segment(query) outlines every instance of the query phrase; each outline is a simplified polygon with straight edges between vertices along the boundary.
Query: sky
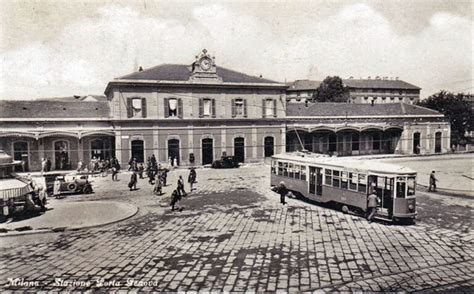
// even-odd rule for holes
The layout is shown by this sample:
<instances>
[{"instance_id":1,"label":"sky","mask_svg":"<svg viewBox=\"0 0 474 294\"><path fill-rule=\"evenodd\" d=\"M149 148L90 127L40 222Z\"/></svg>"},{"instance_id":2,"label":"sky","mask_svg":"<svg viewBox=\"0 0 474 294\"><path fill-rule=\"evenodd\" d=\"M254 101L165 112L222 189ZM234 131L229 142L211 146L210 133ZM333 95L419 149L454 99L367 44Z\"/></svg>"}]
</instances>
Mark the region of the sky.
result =
<instances>
[{"instance_id":1,"label":"sky","mask_svg":"<svg viewBox=\"0 0 474 294\"><path fill-rule=\"evenodd\" d=\"M207 49L216 59L216 65L282 82L304 79L322 80L327 76L337 75L342 78L397 77L422 88L421 96L426 97L440 90L473 93L473 6L471 0L416 0L344 1L336 0L288 1L209 1L93 0L70 1L32 0L0 0L0 99L28 99L77 95L102 94L109 80L136 71L140 65L145 69L164 63L191 64L202 49Z\"/></svg>"}]
</instances>

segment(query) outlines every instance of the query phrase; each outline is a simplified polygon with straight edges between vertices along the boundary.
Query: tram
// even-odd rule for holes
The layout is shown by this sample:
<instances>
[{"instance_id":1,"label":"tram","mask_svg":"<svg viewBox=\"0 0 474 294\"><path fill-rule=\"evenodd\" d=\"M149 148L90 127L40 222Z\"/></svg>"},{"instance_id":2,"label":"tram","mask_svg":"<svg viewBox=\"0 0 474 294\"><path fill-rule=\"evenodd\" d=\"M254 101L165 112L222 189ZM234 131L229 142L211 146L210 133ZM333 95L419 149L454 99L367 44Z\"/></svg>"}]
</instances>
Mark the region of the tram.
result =
<instances>
[{"instance_id":1,"label":"tram","mask_svg":"<svg viewBox=\"0 0 474 294\"><path fill-rule=\"evenodd\" d=\"M271 167L271 186L278 186L281 181L285 182L286 187L295 194L319 203L333 203L345 213L353 212L359 214L367 213L367 198L370 193L375 192L379 199L376 217L382 219L395 222L408 221L412 222L416 216L416 198L415 193L417 172L406 167L369 160L346 157L341 158L302 152L292 152L272 156Z\"/></svg>"}]
</instances>

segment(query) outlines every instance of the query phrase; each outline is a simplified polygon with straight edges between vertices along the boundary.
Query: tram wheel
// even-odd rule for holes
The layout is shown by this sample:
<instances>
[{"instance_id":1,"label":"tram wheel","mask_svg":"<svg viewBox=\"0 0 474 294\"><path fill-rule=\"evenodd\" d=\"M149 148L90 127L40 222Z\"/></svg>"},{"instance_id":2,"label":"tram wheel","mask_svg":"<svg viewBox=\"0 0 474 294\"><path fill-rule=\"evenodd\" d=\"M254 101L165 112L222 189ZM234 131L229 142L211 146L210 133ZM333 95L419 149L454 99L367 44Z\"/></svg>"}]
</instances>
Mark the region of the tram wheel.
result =
<instances>
[{"instance_id":1,"label":"tram wheel","mask_svg":"<svg viewBox=\"0 0 474 294\"><path fill-rule=\"evenodd\" d=\"M349 213L349 209L347 205L342 205L341 209L343 213L347 213L345 214Z\"/></svg>"}]
</instances>

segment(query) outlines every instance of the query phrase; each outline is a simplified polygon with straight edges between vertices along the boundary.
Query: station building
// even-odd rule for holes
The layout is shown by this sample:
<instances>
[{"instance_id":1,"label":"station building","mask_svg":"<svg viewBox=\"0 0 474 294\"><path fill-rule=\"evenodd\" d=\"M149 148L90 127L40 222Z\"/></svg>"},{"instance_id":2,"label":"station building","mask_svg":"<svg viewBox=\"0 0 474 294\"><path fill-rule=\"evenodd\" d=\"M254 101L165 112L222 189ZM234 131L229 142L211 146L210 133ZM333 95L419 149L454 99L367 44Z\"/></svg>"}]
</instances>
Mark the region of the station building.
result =
<instances>
[{"instance_id":1,"label":"station building","mask_svg":"<svg viewBox=\"0 0 474 294\"><path fill-rule=\"evenodd\" d=\"M0 148L18 160L23 160L25 170L41 170L41 158L49 158L53 169L75 169L79 160L83 160L86 164L94 157L103 159L115 157L125 166L133 156L140 162L154 154L160 162L167 162L174 158L181 166L209 164L223 155L233 155L241 162L258 162L274 154L303 148L315 152L329 152L346 155L393 153L409 154L416 153L441 153L449 150L450 125L446 118L440 113L417 106L400 103L374 105L370 104L326 103L310 104L287 102L288 85L259 77L252 76L217 66L214 58L204 49L190 65L166 64L128 74L110 81L106 87L104 96L68 97L57 99L18 101L0 100Z\"/></svg>"}]
</instances>

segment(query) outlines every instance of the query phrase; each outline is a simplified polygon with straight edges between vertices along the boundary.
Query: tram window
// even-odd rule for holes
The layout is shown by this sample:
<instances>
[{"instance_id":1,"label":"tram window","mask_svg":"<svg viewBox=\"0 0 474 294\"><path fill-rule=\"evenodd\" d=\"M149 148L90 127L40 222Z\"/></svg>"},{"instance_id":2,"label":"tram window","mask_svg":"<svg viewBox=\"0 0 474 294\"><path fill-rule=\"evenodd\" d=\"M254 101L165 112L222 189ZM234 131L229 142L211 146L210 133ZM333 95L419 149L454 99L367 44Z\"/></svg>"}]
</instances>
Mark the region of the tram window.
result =
<instances>
[{"instance_id":1,"label":"tram window","mask_svg":"<svg viewBox=\"0 0 474 294\"><path fill-rule=\"evenodd\" d=\"M349 173L349 189L352 190L356 191L357 189L357 174L353 173Z\"/></svg>"},{"instance_id":2,"label":"tram window","mask_svg":"<svg viewBox=\"0 0 474 294\"><path fill-rule=\"evenodd\" d=\"M347 189L348 187L348 179L346 178L341 178L341 188L343 189Z\"/></svg>"},{"instance_id":3,"label":"tram window","mask_svg":"<svg viewBox=\"0 0 474 294\"><path fill-rule=\"evenodd\" d=\"M301 180L307 181L306 180L306 166L301 166Z\"/></svg>"},{"instance_id":4,"label":"tram window","mask_svg":"<svg viewBox=\"0 0 474 294\"><path fill-rule=\"evenodd\" d=\"M407 180L407 196L411 196L415 195L416 184L415 177L408 177Z\"/></svg>"},{"instance_id":5,"label":"tram window","mask_svg":"<svg viewBox=\"0 0 474 294\"><path fill-rule=\"evenodd\" d=\"M283 164L282 162L278 162L278 175L281 176L283 175Z\"/></svg>"},{"instance_id":6,"label":"tram window","mask_svg":"<svg viewBox=\"0 0 474 294\"><path fill-rule=\"evenodd\" d=\"M401 181L397 182L397 198L405 198L406 182L399 182Z\"/></svg>"},{"instance_id":7,"label":"tram window","mask_svg":"<svg viewBox=\"0 0 474 294\"><path fill-rule=\"evenodd\" d=\"M340 186L340 176L339 178L340 173L339 171L333 170L333 173L332 186L335 187L339 188Z\"/></svg>"},{"instance_id":8,"label":"tram window","mask_svg":"<svg viewBox=\"0 0 474 294\"><path fill-rule=\"evenodd\" d=\"M292 178L294 177L294 173L293 164L291 163L289 163L288 174L289 177Z\"/></svg>"},{"instance_id":9,"label":"tram window","mask_svg":"<svg viewBox=\"0 0 474 294\"><path fill-rule=\"evenodd\" d=\"M276 163L277 162L273 161L271 163L271 172L272 174L276 174Z\"/></svg>"},{"instance_id":10,"label":"tram window","mask_svg":"<svg viewBox=\"0 0 474 294\"><path fill-rule=\"evenodd\" d=\"M301 166L297 165L295 165L294 178L296 179L300 179L300 172Z\"/></svg>"},{"instance_id":11,"label":"tram window","mask_svg":"<svg viewBox=\"0 0 474 294\"><path fill-rule=\"evenodd\" d=\"M359 174L358 177L358 191L360 192L364 192L365 194L367 186L366 181L366 175L362 174Z\"/></svg>"},{"instance_id":12,"label":"tram window","mask_svg":"<svg viewBox=\"0 0 474 294\"><path fill-rule=\"evenodd\" d=\"M288 177L288 163L283 163L283 176Z\"/></svg>"},{"instance_id":13,"label":"tram window","mask_svg":"<svg viewBox=\"0 0 474 294\"><path fill-rule=\"evenodd\" d=\"M328 169L326 169L325 172L325 184L331 186L332 174L332 170Z\"/></svg>"}]
</instances>

